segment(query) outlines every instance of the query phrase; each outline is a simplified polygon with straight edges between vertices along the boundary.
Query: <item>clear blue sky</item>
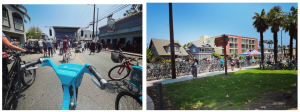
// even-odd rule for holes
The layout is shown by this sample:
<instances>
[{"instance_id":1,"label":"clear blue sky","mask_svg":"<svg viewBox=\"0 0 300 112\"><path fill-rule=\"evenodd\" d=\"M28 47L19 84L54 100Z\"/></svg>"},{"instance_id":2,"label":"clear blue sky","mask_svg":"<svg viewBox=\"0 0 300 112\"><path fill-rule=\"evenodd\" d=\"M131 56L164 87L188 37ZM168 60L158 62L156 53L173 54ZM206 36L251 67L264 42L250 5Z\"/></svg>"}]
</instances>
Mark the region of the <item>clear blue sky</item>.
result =
<instances>
[{"instance_id":1,"label":"clear blue sky","mask_svg":"<svg viewBox=\"0 0 300 112\"><path fill-rule=\"evenodd\" d=\"M41 29L43 33L45 33L49 35L49 28L44 27L47 26L58 26L79 27L86 27L90 24L89 23L93 21L93 14L94 8L92 3L92 5L84 4L73 4L71 5L65 4L23 4L27 9L27 13L31 18L31 22L29 22L26 18L27 22L25 25L26 33L30 26L37 26ZM110 9L111 10L119 7L122 4L96 4L95 14L95 18L97 19L97 8L99 8L99 16L98 20L101 17L103 17L102 14ZM115 19L124 18L123 14L124 14L126 10L130 9L131 5L114 14L113 17ZM103 19L102 21L98 22L98 27L100 27L104 25L106 25L107 19ZM91 26L86 30L92 30L92 26ZM95 26L95 32L96 30L96 24Z\"/></svg>"},{"instance_id":2,"label":"clear blue sky","mask_svg":"<svg viewBox=\"0 0 300 112\"><path fill-rule=\"evenodd\" d=\"M173 3L173 19L174 35L174 39L179 41L183 45L189 42L199 40L199 37L203 35L207 35L211 37L226 34L249 37L260 39L260 35L252 25L254 21L250 18L255 15L254 12L262 13L261 12L264 8L266 13L273 7L278 5L281 6L284 12L289 12L292 5L297 9L297 3ZM170 40L169 21L169 3L147 3L147 44L150 44L151 38L166 39ZM288 34L283 31L282 36L282 45L289 45L290 38ZM273 33L271 33L270 28L263 34L265 40L273 39ZM278 35L278 39L279 46L281 43L281 33L279 30ZM292 45L295 46L295 39Z\"/></svg>"}]
</instances>

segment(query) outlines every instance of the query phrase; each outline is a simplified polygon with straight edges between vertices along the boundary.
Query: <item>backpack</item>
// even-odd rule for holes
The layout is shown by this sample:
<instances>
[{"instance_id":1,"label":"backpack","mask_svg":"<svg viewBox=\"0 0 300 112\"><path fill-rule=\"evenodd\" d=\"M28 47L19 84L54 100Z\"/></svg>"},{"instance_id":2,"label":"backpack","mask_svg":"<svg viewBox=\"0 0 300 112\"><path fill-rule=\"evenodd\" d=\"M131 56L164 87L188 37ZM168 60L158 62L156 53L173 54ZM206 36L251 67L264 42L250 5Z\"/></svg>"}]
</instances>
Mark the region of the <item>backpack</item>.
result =
<instances>
[{"instance_id":1,"label":"backpack","mask_svg":"<svg viewBox=\"0 0 300 112\"><path fill-rule=\"evenodd\" d=\"M231 64L231 66L234 66L235 65L232 61Z\"/></svg>"}]
</instances>

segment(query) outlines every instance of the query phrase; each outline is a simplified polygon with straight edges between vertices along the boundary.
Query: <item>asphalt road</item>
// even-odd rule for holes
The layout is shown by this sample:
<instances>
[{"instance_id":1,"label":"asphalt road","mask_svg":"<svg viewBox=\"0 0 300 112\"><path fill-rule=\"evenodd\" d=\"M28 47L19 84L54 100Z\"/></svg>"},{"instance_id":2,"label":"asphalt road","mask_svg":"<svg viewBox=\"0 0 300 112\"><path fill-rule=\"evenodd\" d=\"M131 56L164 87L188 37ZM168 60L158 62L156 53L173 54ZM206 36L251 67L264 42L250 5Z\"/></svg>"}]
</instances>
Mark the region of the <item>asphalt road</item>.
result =
<instances>
[{"instance_id":1,"label":"asphalt road","mask_svg":"<svg viewBox=\"0 0 300 112\"><path fill-rule=\"evenodd\" d=\"M135 88L129 84L129 78L127 78L123 81L111 81L108 75L108 71L114 66L119 64L111 61L111 56L110 52L106 51L89 55L89 50L84 53L75 53L78 58L76 58L69 63L81 64L80 60L84 63L88 63L94 66L99 73L108 81L109 85L108 89L102 90L97 86L94 83L91 79L95 78L88 74L84 74L81 85L78 90L77 110L114 110L115 104L115 100L118 93L122 91L128 91L136 93L141 95L142 93ZM18 99L17 106L17 110L59 110L62 108L63 94L62 86L60 81L58 77L52 68L47 66L46 67L42 67L38 64L37 74L35 82L28 88L22 86L23 90ZM21 56L22 61L30 62L36 60L41 57L43 57L43 54L28 54L30 55ZM57 52L54 56L49 58L57 65L62 63L62 55L59 55L57 50ZM128 56L131 57L138 58L133 56ZM12 66L11 63L8 67ZM142 66L142 60L140 64Z\"/></svg>"}]
</instances>

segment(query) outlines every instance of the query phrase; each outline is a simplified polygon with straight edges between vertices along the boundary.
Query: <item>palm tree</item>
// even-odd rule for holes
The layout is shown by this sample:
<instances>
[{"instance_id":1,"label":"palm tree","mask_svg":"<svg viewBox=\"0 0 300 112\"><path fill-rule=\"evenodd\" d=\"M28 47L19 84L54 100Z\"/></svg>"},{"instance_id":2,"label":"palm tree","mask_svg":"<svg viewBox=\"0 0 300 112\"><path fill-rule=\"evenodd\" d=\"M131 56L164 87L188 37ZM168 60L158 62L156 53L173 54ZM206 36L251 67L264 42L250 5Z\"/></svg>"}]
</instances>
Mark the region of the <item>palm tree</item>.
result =
<instances>
[{"instance_id":1,"label":"palm tree","mask_svg":"<svg viewBox=\"0 0 300 112\"><path fill-rule=\"evenodd\" d=\"M263 39L263 32L265 32L269 27L267 23L267 18L265 14L265 10L263 9L262 8L261 14L255 12L255 16L252 17L252 19L254 19L253 25L255 29L256 27L257 31L258 32L260 33L260 41L263 42L264 42ZM261 51L261 62L265 61L264 60L264 44L262 44L261 49L262 53ZM264 70L264 65L263 68Z\"/></svg>"},{"instance_id":2,"label":"palm tree","mask_svg":"<svg viewBox=\"0 0 300 112\"><path fill-rule=\"evenodd\" d=\"M267 22L271 28L271 32L273 33L273 37L274 43L275 45L278 45L278 41L277 32L279 31L279 27L281 27L281 21L283 21L283 14L282 10L280 6L275 6L268 12L267 17L268 18ZM277 63L278 51L278 50L277 46L275 46L274 47L274 56L275 64Z\"/></svg>"},{"instance_id":3,"label":"palm tree","mask_svg":"<svg viewBox=\"0 0 300 112\"><path fill-rule=\"evenodd\" d=\"M289 32L290 40L290 45L292 46L289 46L289 51L292 55L293 50L292 48L293 44L293 39L295 39L296 41L296 55L297 57L297 27L298 29L297 24L298 24L297 17L297 9L293 7L292 6L290 10L293 12L289 12L289 13L285 15L285 18L283 22L282 20L283 30L284 28L285 32ZM291 54L290 57L292 60L292 56Z\"/></svg>"},{"instance_id":4,"label":"palm tree","mask_svg":"<svg viewBox=\"0 0 300 112\"><path fill-rule=\"evenodd\" d=\"M31 19L27 13L27 10L26 7L24 7L22 4L14 4L14 6L16 6L17 8L19 8L19 9L23 9L24 11L21 10L24 13L24 15L29 21L31 21ZM24 19L24 22L27 23L27 21ZM24 12L25 11L25 12Z\"/></svg>"},{"instance_id":5,"label":"palm tree","mask_svg":"<svg viewBox=\"0 0 300 112\"><path fill-rule=\"evenodd\" d=\"M273 40L269 40L269 42L272 48L273 43L274 44Z\"/></svg>"}]
</instances>

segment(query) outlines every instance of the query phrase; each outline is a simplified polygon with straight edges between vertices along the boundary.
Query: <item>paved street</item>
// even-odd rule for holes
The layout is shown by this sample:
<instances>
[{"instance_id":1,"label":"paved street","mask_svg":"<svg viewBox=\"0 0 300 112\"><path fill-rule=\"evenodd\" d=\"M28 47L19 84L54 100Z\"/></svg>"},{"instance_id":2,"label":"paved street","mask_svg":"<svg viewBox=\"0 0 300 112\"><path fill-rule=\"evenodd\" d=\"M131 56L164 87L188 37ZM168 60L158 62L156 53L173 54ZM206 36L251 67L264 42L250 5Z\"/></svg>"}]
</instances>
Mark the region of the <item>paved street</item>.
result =
<instances>
[{"instance_id":1,"label":"paved street","mask_svg":"<svg viewBox=\"0 0 300 112\"><path fill-rule=\"evenodd\" d=\"M97 86L94 83L91 79L97 79L87 74L84 75L81 85L78 90L78 107L75 109L82 110L114 110L115 105L115 101L117 94L121 91L132 91L136 93L137 89L129 85L128 78L124 80L124 86L121 87L123 81L111 81L108 75L108 71L114 66L119 64L111 61L111 56L110 52L106 51L98 53L95 53L95 55L89 55L89 50L84 53L75 53L78 58L76 58L69 63L81 64L80 60L84 63L88 63L96 67L97 71L109 82L109 86L106 90L102 90ZM63 92L61 83L54 71L51 67L41 67L39 64L38 66L36 79L32 86L28 88L23 88L24 90L20 95L17 105L17 110L59 110L62 108ZM28 54L30 55L21 56L22 61L30 62L36 60L41 57L43 57L43 54ZM55 56L50 58L56 65L61 63L62 59L62 55L59 55L57 49L57 53L53 55ZM131 57L138 58L133 56L128 56ZM13 65L10 63L9 67ZM142 66L142 60L140 64Z\"/></svg>"}]
</instances>

